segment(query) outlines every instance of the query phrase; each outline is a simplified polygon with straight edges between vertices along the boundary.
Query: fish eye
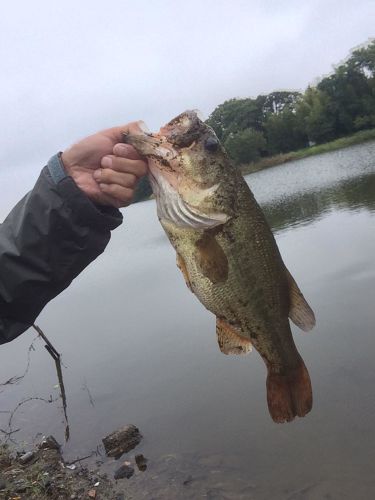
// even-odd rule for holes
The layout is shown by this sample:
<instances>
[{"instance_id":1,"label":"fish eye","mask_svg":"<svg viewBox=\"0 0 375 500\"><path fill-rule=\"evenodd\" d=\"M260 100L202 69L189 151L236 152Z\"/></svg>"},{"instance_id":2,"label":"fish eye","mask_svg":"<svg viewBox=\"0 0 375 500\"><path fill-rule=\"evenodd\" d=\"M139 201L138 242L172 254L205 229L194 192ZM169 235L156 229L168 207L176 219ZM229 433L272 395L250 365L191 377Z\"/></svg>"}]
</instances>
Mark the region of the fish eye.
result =
<instances>
[{"instance_id":1,"label":"fish eye","mask_svg":"<svg viewBox=\"0 0 375 500\"><path fill-rule=\"evenodd\" d=\"M216 138L212 137L208 137L204 143L204 147L207 151L212 152L216 152L219 146L219 142Z\"/></svg>"}]
</instances>

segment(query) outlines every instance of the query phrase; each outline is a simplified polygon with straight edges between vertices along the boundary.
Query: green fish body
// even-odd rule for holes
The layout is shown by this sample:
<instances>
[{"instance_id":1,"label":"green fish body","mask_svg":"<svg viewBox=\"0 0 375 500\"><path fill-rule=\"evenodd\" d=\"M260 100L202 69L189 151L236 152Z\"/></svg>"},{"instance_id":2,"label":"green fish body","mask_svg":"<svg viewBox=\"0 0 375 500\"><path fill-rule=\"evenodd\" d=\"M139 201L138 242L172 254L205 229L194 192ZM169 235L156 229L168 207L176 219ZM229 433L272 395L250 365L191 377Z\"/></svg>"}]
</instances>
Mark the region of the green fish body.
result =
<instances>
[{"instance_id":1,"label":"green fish body","mask_svg":"<svg viewBox=\"0 0 375 500\"><path fill-rule=\"evenodd\" d=\"M149 160L150 179L156 199L159 219L177 254L177 264L181 270L188 286L206 308L216 316L216 331L220 350L226 354L247 354L253 345L267 365L267 400L271 417L277 422L291 421L295 416L304 416L312 408L312 390L308 372L294 344L288 318L305 331L310 330L315 324L314 314L283 262L273 235L260 207L238 169L233 167L212 129L202 122L194 111L186 111L170 122L156 134L127 135L124 139Z\"/></svg>"}]
</instances>

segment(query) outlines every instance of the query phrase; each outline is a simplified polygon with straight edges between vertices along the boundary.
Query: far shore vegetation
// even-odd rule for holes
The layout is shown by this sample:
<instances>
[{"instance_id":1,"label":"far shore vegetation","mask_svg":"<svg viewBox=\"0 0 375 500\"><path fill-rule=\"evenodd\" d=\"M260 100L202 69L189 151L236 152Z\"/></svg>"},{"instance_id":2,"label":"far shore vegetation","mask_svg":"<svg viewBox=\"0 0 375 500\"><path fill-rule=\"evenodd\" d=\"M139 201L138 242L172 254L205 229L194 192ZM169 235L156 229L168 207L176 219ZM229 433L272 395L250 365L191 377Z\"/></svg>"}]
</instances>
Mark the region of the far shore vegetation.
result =
<instances>
[{"instance_id":1,"label":"far shore vegetation","mask_svg":"<svg viewBox=\"0 0 375 500\"><path fill-rule=\"evenodd\" d=\"M358 144L368 141L375 140L375 129L363 130L351 135L325 143L286 153L281 153L273 156L260 158L258 161L240 165L240 169L244 175L289 162L295 160L336 150Z\"/></svg>"},{"instance_id":2,"label":"far shore vegetation","mask_svg":"<svg viewBox=\"0 0 375 500\"><path fill-rule=\"evenodd\" d=\"M323 78L314 86L309 86L303 93L295 90L273 92L267 95L260 95L255 98L233 98L217 106L206 122L213 128L232 160L246 173L270 166L343 147L375 138L375 38L371 41L352 51L346 61L336 66L331 74Z\"/></svg>"}]
</instances>

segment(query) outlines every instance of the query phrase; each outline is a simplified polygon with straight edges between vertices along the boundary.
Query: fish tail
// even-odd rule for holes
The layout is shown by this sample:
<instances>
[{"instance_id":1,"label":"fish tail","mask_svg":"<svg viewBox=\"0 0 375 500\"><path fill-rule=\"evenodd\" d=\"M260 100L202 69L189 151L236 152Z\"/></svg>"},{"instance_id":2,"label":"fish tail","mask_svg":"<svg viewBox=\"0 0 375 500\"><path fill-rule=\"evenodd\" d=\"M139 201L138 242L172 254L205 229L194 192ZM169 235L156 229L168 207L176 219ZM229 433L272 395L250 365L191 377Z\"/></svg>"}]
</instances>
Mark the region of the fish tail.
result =
<instances>
[{"instance_id":1,"label":"fish tail","mask_svg":"<svg viewBox=\"0 0 375 500\"><path fill-rule=\"evenodd\" d=\"M297 416L302 417L306 415L312 408L312 388L309 374L301 357L299 363L294 367L280 373L275 371L273 366L268 364L267 389L267 399L269 411L272 418L276 423L288 422L292 420Z\"/></svg>"}]
</instances>

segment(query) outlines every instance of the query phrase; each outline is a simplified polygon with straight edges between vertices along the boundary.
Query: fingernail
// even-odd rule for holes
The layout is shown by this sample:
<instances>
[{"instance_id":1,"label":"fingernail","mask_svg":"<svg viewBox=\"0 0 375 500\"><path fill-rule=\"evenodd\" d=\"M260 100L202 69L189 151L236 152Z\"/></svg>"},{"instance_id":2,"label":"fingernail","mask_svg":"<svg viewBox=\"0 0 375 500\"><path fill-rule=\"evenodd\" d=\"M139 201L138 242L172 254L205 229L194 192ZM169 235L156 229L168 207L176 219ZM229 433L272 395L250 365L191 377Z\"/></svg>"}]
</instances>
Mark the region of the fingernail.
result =
<instances>
[{"instance_id":1,"label":"fingernail","mask_svg":"<svg viewBox=\"0 0 375 500\"><path fill-rule=\"evenodd\" d=\"M101 177L102 174L101 169L98 169L94 171L93 176L96 181L99 181Z\"/></svg>"},{"instance_id":2,"label":"fingernail","mask_svg":"<svg viewBox=\"0 0 375 500\"><path fill-rule=\"evenodd\" d=\"M105 190L107 187L107 185L103 183L100 183L99 186L102 190Z\"/></svg>"},{"instance_id":3,"label":"fingernail","mask_svg":"<svg viewBox=\"0 0 375 500\"><path fill-rule=\"evenodd\" d=\"M116 145L114 149L114 153L120 155L124 154L124 155L128 153L129 151L129 146L125 144L119 144L121 143L117 144Z\"/></svg>"},{"instance_id":4,"label":"fingernail","mask_svg":"<svg viewBox=\"0 0 375 500\"><path fill-rule=\"evenodd\" d=\"M110 168L112 165L112 159L110 157L106 156L107 157L103 157L101 161L101 165L104 167Z\"/></svg>"}]
</instances>

